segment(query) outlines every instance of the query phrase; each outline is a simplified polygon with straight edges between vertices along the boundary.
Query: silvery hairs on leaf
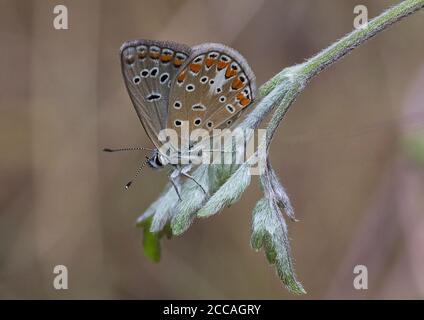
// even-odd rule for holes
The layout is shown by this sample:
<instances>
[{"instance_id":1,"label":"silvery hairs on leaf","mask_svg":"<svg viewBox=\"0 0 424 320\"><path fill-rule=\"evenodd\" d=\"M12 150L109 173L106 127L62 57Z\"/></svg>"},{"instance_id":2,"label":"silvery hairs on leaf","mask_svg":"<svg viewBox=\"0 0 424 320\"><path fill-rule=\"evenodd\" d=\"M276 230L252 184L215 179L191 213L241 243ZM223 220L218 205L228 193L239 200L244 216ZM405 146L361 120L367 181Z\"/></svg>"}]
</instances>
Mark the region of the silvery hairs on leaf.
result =
<instances>
[{"instance_id":1,"label":"silvery hairs on leaf","mask_svg":"<svg viewBox=\"0 0 424 320\"><path fill-rule=\"evenodd\" d=\"M251 244L254 249L259 250L264 247L267 258L270 264L275 264L278 275L288 290L297 294L304 294L306 293L301 284L296 278L291 258L289 242L287 231L287 227L280 210L278 206L273 199L263 198L257 202L253 212L252 229Z\"/></svg>"},{"instance_id":2,"label":"silvery hairs on leaf","mask_svg":"<svg viewBox=\"0 0 424 320\"><path fill-rule=\"evenodd\" d=\"M201 184L207 193L205 194L193 180L187 180L183 185L181 195L181 201L174 203L176 207L176 213L172 219L171 226L173 234L177 235L181 234L187 230L191 224L194 218L196 213L202 206L206 200L210 188L209 179L209 165L201 165L192 173L197 182Z\"/></svg>"},{"instance_id":3,"label":"silvery hairs on leaf","mask_svg":"<svg viewBox=\"0 0 424 320\"><path fill-rule=\"evenodd\" d=\"M208 200L204 206L197 212L197 216L205 218L215 214L219 212L227 206L229 206L237 201L245 190L250 184L251 181L250 168L247 164L241 164L238 168L217 190Z\"/></svg>"},{"instance_id":4,"label":"silvery hairs on leaf","mask_svg":"<svg viewBox=\"0 0 424 320\"><path fill-rule=\"evenodd\" d=\"M293 208L290 201L289 197L275 172L270 163L268 158L266 161L266 167L264 172L260 178L262 188L265 195L268 199L274 199L279 208L284 211L289 218L296 223L298 221L295 217Z\"/></svg>"},{"instance_id":5,"label":"silvery hairs on leaf","mask_svg":"<svg viewBox=\"0 0 424 320\"><path fill-rule=\"evenodd\" d=\"M144 221L152 216L152 221L150 227L150 232L154 233L160 231L164 228L166 224L170 222L173 217L177 212L175 204L178 200L178 196L172 186L168 183L165 190L159 198L154 202L150 206L137 220L137 226L141 226Z\"/></svg>"}]
</instances>

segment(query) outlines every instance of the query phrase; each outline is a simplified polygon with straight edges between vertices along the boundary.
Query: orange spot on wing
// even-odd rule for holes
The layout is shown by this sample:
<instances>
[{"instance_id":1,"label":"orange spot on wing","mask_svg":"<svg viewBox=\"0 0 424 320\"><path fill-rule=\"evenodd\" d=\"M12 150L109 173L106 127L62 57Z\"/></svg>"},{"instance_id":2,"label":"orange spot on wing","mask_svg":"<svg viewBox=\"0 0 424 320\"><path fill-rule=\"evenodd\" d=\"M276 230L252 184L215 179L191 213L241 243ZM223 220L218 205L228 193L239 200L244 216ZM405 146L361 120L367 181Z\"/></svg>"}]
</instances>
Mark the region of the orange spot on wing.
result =
<instances>
[{"instance_id":1,"label":"orange spot on wing","mask_svg":"<svg viewBox=\"0 0 424 320\"><path fill-rule=\"evenodd\" d=\"M186 70L183 70L179 75L177 78L178 83L179 82L183 82L185 78L186 74Z\"/></svg>"},{"instance_id":2,"label":"orange spot on wing","mask_svg":"<svg viewBox=\"0 0 424 320\"><path fill-rule=\"evenodd\" d=\"M241 104L243 108L249 105L251 101L250 99L243 97L244 98L240 100L240 104Z\"/></svg>"},{"instance_id":3,"label":"orange spot on wing","mask_svg":"<svg viewBox=\"0 0 424 320\"><path fill-rule=\"evenodd\" d=\"M237 77L233 82L232 81L231 88L234 90L238 90L242 88L244 87L242 86L244 86L242 81Z\"/></svg>"},{"instance_id":4,"label":"orange spot on wing","mask_svg":"<svg viewBox=\"0 0 424 320\"><path fill-rule=\"evenodd\" d=\"M236 75L237 73L236 71L232 69L230 65L228 65L226 71L225 76L226 78L230 78Z\"/></svg>"},{"instance_id":5,"label":"orange spot on wing","mask_svg":"<svg viewBox=\"0 0 424 320\"><path fill-rule=\"evenodd\" d=\"M216 61L216 59L208 58L206 58L205 63L208 68L210 68Z\"/></svg>"},{"instance_id":6,"label":"orange spot on wing","mask_svg":"<svg viewBox=\"0 0 424 320\"><path fill-rule=\"evenodd\" d=\"M169 55L163 54L160 56L160 60L163 62L168 62L172 60L172 55Z\"/></svg>"},{"instance_id":7,"label":"orange spot on wing","mask_svg":"<svg viewBox=\"0 0 424 320\"><path fill-rule=\"evenodd\" d=\"M190 66L190 70L195 73L198 73L201 69L201 64L192 63Z\"/></svg>"},{"instance_id":8,"label":"orange spot on wing","mask_svg":"<svg viewBox=\"0 0 424 320\"><path fill-rule=\"evenodd\" d=\"M217 65L218 66L218 70L222 70L224 68L228 65L230 64L228 62L220 61L219 61Z\"/></svg>"},{"instance_id":9,"label":"orange spot on wing","mask_svg":"<svg viewBox=\"0 0 424 320\"><path fill-rule=\"evenodd\" d=\"M182 65L183 64L183 60L181 59L175 58L174 63L173 61L174 66L178 67Z\"/></svg>"},{"instance_id":10,"label":"orange spot on wing","mask_svg":"<svg viewBox=\"0 0 424 320\"><path fill-rule=\"evenodd\" d=\"M144 59L146 57L147 53L145 52L139 52L138 55L139 60L140 59Z\"/></svg>"},{"instance_id":11,"label":"orange spot on wing","mask_svg":"<svg viewBox=\"0 0 424 320\"><path fill-rule=\"evenodd\" d=\"M240 101L245 98L245 95L243 93L239 93L238 95L237 93L236 99Z\"/></svg>"}]
</instances>

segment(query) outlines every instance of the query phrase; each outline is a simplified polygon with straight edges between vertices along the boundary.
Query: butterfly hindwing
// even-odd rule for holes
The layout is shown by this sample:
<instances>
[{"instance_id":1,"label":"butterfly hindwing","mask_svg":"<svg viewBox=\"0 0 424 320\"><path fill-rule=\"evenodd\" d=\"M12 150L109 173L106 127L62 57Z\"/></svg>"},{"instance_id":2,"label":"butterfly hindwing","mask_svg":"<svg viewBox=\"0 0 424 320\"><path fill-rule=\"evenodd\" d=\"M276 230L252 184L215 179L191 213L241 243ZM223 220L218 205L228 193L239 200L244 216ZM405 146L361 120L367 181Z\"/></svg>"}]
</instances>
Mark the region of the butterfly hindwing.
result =
<instances>
[{"instance_id":1,"label":"butterfly hindwing","mask_svg":"<svg viewBox=\"0 0 424 320\"><path fill-rule=\"evenodd\" d=\"M127 89L140 120L148 135L154 144L159 148L160 144L157 137L160 131L166 127L168 114L168 104L171 84L189 56L191 52L191 48L185 45L167 41L136 40L124 43L121 49L121 65L124 78Z\"/></svg>"},{"instance_id":2,"label":"butterfly hindwing","mask_svg":"<svg viewBox=\"0 0 424 320\"><path fill-rule=\"evenodd\" d=\"M255 76L244 58L236 51L222 44L207 43L194 47L190 56L173 81L169 98L169 103L167 127L177 129L183 121L188 121L190 130L201 128L211 131L216 128L229 127L252 103L255 97Z\"/></svg>"}]
</instances>

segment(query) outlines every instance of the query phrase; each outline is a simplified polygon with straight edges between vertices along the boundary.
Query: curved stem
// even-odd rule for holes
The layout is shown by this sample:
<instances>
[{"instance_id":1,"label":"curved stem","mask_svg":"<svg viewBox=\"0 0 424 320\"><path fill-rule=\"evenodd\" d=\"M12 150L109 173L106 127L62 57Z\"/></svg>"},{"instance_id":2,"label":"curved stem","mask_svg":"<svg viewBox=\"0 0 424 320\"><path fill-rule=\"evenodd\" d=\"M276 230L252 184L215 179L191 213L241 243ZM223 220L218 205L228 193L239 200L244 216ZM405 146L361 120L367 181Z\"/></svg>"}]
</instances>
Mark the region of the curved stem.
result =
<instances>
[{"instance_id":1,"label":"curved stem","mask_svg":"<svg viewBox=\"0 0 424 320\"><path fill-rule=\"evenodd\" d=\"M303 63L287 68L283 70L268 81L259 88L259 95L261 99L255 108L251 113L244 121L241 126L245 127L256 128L272 109L277 108L267 127L267 144L269 144L279 124L284 117L289 108L298 95L312 78L336 62L366 41L395 23L424 7L424 0L406 0L388 9L371 21L363 28L357 29L348 34Z\"/></svg>"},{"instance_id":2,"label":"curved stem","mask_svg":"<svg viewBox=\"0 0 424 320\"><path fill-rule=\"evenodd\" d=\"M309 80L327 67L331 65L360 45L380 32L388 28L388 27L424 7L424 0L406 0L391 8L385 11L381 14L370 21L364 28L356 29L302 64L302 67L300 71L305 78Z\"/></svg>"}]
</instances>

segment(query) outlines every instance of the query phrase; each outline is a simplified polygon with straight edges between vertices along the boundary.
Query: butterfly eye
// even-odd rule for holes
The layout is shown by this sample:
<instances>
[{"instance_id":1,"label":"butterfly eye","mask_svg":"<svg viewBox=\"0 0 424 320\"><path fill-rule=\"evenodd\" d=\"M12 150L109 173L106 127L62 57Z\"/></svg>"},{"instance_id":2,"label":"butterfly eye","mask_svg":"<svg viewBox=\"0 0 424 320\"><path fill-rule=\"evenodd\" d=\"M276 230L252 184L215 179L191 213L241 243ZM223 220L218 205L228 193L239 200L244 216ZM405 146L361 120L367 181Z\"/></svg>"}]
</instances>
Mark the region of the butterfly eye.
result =
<instances>
[{"instance_id":1,"label":"butterfly eye","mask_svg":"<svg viewBox=\"0 0 424 320\"><path fill-rule=\"evenodd\" d=\"M213 126L213 122L212 121L208 121L207 126L209 128L211 128Z\"/></svg>"},{"instance_id":2,"label":"butterfly eye","mask_svg":"<svg viewBox=\"0 0 424 320\"><path fill-rule=\"evenodd\" d=\"M186 91L191 92L193 92L195 90L195 86L192 84L188 84L186 87Z\"/></svg>"},{"instance_id":3,"label":"butterfly eye","mask_svg":"<svg viewBox=\"0 0 424 320\"><path fill-rule=\"evenodd\" d=\"M216 59L218 57L218 53L214 52L210 52L212 53L209 53L208 58L212 59Z\"/></svg>"},{"instance_id":4,"label":"butterfly eye","mask_svg":"<svg viewBox=\"0 0 424 320\"><path fill-rule=\"evenodd\" d=\"M221 96L219 99L220 102L224 103L226 101L226 97L225 96Z\"/></svg>"},{"instance_id":5,"label":"butterfly eye","mask_svg":"<svg viewBox=\"0 0 424 320\"><path fill-rule=\"evenodd\" d=\"M218 87L217 89L216 87L216 93L221 93L222 92L222 88Z\"/></svg>"},{"instance_id":6,"label":"butterfly eye","mask_svg":"<svg viewBox=\"0 0 424 320\"><path fill-rule=\"evenodd\" d=\"M175 109L181 109L182 105L183 104L179 101L175 101L173 105Z\"/></svg>"},{"instance_id":7,"label":"butterfly eye","mask_svg":"<svg viewBox=\"0 0 424 320\"><path fill-rule=\"evenodd\" d=\"M228 120L227 123L227 125L230 125L232 122L232 120Z\"/></svg>"},{"instance_id":8,"label":"butterfly eye","mask_svg":"<svg viewBox=\"0 0 424 320\"><path fill-rule=\"evenodd\" d=\"M208 77L207 76L203 76L200 80L200 82L204 84L208 81Z\"/></svg>"},{"instance_id":9,"label":"butterfly eye","mask_svg":"<svg viewBox=\"0 0 424 320\"><path fill-rule=\"evenodd\" d=\"M141 82L141 78L139 76L135 76L133 79L133 83L137 85L138 84Z\"/></svg>"},{"instance_id":10,"label":"butterfly eye","mask_svg":"<svg viewBox=\"0 0 424 320\"><path fill-rule=\"evenodd\" d=\"M212 85L216 82L212 79L209 81L210 85Z\"/></svg>"},{"instance_id":11,"label":"butterfly eye","mask_svg":"<svg viewBox=\"0 0 424 320\"><path fill-rule=\"evenodd\" d=\"M239 78L242 83L245 83L246 81L246 79L242 74Z\"/></svg>"},{"instance_id":12,"label":"butterfly eye","mask_svg":"<svg viewBox=\"0 0 424 320\"><path fill-rule=\"evenodd\" d=\"M227 112L234 113L235 109L234 108L231 104L228 104L226 107L226 109L229 111Z\"/></svg>"},{"instance_id":13,"label":"butterfly eye","mask_svg":"<svg viewBox=\"0 0 424 320\"><path fill-rule=\"evenodd\" d=\"M178 119L174 121L174 124L176 127L180 127L182 124L181 120L178 120Z\"/></svg>"},{"instance_id":14,"label":"butterfly eye","mask_svg":"<svg viewBox=\"0 0 424 320\"><path fill-rule=\"evenodd\" d=\"M201 118L196 118L193 123L194 123L195 126L199 126L201 123Z\"/></svg>"},{"instance_id":15,"label":"butterfly eye","mask_svg":"<svg viewBox=\"0 0 424 320\"><path fill-rule=\"evenodd\" d=\"M148 69L144 69L140 72L140 76L144 78L146 78L148 76L149 72L149 71Z\"/></svg>"}]
</instances>

